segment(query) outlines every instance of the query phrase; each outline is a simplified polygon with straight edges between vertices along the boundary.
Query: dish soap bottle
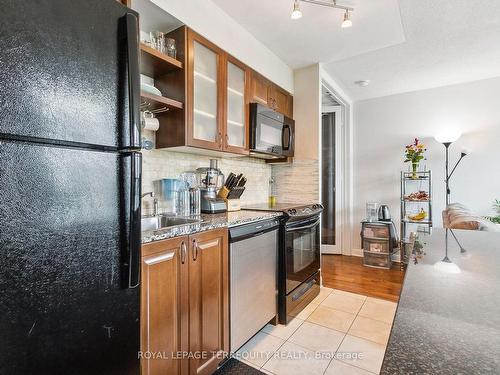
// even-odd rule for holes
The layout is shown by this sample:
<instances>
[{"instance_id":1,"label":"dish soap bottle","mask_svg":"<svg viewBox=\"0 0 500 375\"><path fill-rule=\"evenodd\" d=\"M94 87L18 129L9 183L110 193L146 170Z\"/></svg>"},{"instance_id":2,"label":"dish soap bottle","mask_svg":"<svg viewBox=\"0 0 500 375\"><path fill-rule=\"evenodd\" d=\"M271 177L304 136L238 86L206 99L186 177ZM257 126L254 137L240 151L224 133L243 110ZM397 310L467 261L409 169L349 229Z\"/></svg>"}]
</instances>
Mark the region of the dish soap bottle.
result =
<instances>
[{"instance_id":1,"label":"dish soap bottle","mask_svg":"<svg viewBox=\"0 0 500 375\"><path fill-rule=\"evenodd\" d=\"M270 207L274 207L275 206L277 202L277 198L276 185L274 178L271 177L269 180L269 187L268 204Z\"/></svg>"}]
</instances>

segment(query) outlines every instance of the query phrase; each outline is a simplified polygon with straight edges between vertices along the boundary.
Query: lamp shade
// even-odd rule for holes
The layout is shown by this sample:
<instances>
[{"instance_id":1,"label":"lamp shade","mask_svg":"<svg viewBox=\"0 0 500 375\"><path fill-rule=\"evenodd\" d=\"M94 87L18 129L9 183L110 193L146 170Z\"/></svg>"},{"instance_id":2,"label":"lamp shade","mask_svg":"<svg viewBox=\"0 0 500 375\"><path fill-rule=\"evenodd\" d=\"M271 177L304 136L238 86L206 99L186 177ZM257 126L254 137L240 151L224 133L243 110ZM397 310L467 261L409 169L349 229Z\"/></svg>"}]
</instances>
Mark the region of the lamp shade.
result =
<instances>
[{"instance_id":1,"label":"lamp shade","mask_svg":"<svg viewBox=\"0 0 500 375\"><path fill-rule=\"evenodd\" d=\"M439 142L444 144L445 143L452 143L459 139L461 135L462 134L458 131L454 130L451 130L442 132L436 134L434 138Z\"/></svg>"}]
</instances>

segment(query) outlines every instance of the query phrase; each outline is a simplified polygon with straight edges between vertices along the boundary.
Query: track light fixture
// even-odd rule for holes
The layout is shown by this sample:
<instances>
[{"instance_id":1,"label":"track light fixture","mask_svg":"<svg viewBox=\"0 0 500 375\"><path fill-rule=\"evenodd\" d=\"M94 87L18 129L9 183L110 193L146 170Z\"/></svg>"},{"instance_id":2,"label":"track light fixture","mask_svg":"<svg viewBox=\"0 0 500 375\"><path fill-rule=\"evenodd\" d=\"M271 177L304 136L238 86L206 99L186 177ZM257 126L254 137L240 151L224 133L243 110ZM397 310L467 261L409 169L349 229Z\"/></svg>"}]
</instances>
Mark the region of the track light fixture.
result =
<instances>
[{"instance_id":1,"label":"track light fixture","mask_svg":"<svg viewBox=\"0 0 500 375\"><path fill-rule=\"evenodd\" d=\"M302 13L300 9L300 7L299 0L294 0L294 4L292 13L291 15L291 19L295 19L294 20L298 19L302 17Z\"/></svg>"},{"instance_id":2,"label":"track light fixture","mask_svg":"<svg viewBox=\"0 0 500 375\"><path fill-rule=\"evenodd\" d=\"M352 21L350 19L349 12L350 11L346 10L344 16L343 21L341 25L342 28L347 28L352 26Z\"/></svg>"},{"instance_id":3,"label":"track light fixture","mask_svg":"<svg viewBox=\"0 0 500 375\"><path fill-rule=\"evenodd\" d=\"M300 1L313 4L323 6L340 9L343 9L345 12L343 17L343 21L341 25L342 28L347 28L352 26L352 22L350 18L350 13L355 10L351 7L343 6L337 4L336 0L294 0L293 9L291 15L291 19L295 20L302 17L302 13L300 9Z\"/></svg>"}]
</instances>

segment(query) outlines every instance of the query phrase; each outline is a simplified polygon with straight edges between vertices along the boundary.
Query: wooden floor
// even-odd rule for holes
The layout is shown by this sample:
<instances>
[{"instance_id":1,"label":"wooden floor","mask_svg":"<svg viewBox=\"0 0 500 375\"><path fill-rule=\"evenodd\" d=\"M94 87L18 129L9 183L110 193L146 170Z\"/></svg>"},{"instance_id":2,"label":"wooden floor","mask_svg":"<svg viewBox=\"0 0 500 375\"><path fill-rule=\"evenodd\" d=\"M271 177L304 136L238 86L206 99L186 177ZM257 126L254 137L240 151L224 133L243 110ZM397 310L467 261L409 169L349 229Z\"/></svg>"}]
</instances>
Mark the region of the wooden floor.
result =
<instances>
[{"instance_id":1,"label":"wooden floor","mask_svg":"<svg viewBox=\"0 0 500 375\"><path fill-rule=\"evenodd\" d=\"M336 255L322 255L322 273L323 285L327 287L351 292L398 302L405 271L400 270L399 263L394 263L392 269L389 270L366 267L362 265L363 257Z\"/></svg>"}]
</instances>

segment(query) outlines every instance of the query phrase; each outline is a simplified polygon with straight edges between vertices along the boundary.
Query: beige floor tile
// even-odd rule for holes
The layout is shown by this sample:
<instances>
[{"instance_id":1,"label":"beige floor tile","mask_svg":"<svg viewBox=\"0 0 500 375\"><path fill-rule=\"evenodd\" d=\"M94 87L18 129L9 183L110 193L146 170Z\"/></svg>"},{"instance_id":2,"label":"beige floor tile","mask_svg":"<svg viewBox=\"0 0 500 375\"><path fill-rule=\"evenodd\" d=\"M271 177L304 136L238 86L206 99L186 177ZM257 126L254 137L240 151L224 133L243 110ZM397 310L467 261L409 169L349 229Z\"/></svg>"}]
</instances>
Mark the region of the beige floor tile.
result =
<instances>
[{"instance_id":1,"label":"beige floor tile","mask_svg":"<svg viewBox=\"0 0 500 375\"><path fill-rule=\"evenodd\" d=\"M387 323L392 324L397 307L397 303L369 297L365 302L359 313L359 315L369 318L386 322Z\"/></svg>"},{"instance_id":2,"label":"beige floor tile","mask_svg":"<svg viewBox=\"0 0 500 375\"><path fill-rule=\"evenodd\" d=\"M311 375L322 375L326 369L330 361L328 358L315 358L315 353L290 342L286 342L279 350L262 368L277 375L302 375L306 374Z\"/></svg>"},{"instance_id":3,"label":"beige floor tile","mask_svg":"<svg viewBox=\"0 0 500 375\"><path fill-rule=\"evenodd\" d=\"M295 318L286 325L278 324L275 326L268 323L262 330L262 331L269 334L280 338L286 341L297 329L304 321L301 319Z\"/></svg>"},{"instance_id":4,"label":"beige floor tile","mask_svg":"<svg viewBox=\"0 0 500 375\"><path fill-rule=\"evenodd\" d=\"M367 318L361 316L357 316L354 322L348 332L349 335L355 336L376 342L383 345L386 345L390 334L391 328L391 324L380 321Z\"/></svg>"},{"instance_id":5,"label":"beige floor tile","mask_svg":"<svg viewBox=\"0 0 500 375\"><path fill-rule=\"evenodd\" d=\"M341 361L333 360L330 364L326 371L324 375L371 375L374 374L358 367L353 366L342 362Z\"/></svg>"},{"instance_id":6,"label":"beige floor tile","mask_svg":"<svg viewBox=\"0 0 500 375\"><path fill-rule=\"evenodd\" d=\"M348 335L344 339L336 355L336 359L341 361L377 374L379 373L383 361L385 350L385 346L371 341Z\"/></svg>"},{"instance_id":7,"label":"beige floor tile","mask_svg":"<svg viewBox=\"0 0 500 375\"><path fill-rule=\"evenodd\" d=\"M349 329L356 316L356 315L333 309L321 305L308 317L307 321L321 325L339 331L343 332L347 332Z\"/></svg>"},{"instance_id":8,"label":"beige floor tile","mask_svg":"<svg viewBox=\"0 0 500 375\"><path fill-rule=\"evenodd\" d=\"M241 359L245 361L250 362L256 366L261 367L285 341L277 337L265 333L261 331L246 343L242 348L237 351L237 359Z\"/></svg>"},{"instance_id":9,"label":"beige floor tile","mask_svg":"<svg viewBox=\"0 0 500 375\"><path fill-rule=\"evenodd\" d=\"M333 289L321 287L319 294L310 302L314 304L319 304L330 295L333 291Z\"/></svg>"},{"instance_id":10,"label":"beige floor tile","mask_svg":"<svg viewBox=\"0 0 500 375\"><path fill-rule=\"evenodd\" d=\"M351 297L360 299L364 301L368 298L367 297L363 295L349 292L341 290L335 289L334 290L332 293L337 294L343 295Z\"/></svg>"},{"instance_id":11,"label":"beige floor tile","mask_svg":"<svg viewBox=\"0 0 500 375\"><path fill-rule=\"evenodd\" d=\"M304 322L288 340L303 347L313 351L329 353L333 356L340 345L345 335L345 333L327 328L310 322Z\"/></svg>"},{"instance_id":12,"label":"beige floor tile","mask_svg":"<svg viewBox=\"0 0 500 375\"><path fill-rule=\"evenodd\" d=\"M353 314L357 314L363 305L364 302L365 301L359 298L341 294L331 293L321 304L321 305L335 309Z\"/></svg>"},{"instance_id":13,"label":"beige floor tile","mask_svg":"<svg viewBox=\"0 0 500 375\"><path fill-rule=\"evenodd\" d=\"M296 317L303 320L306 320L310 315L319 305L320 304L312 303L312 302L308 304Z\"/></svg>"}]
</instances>

